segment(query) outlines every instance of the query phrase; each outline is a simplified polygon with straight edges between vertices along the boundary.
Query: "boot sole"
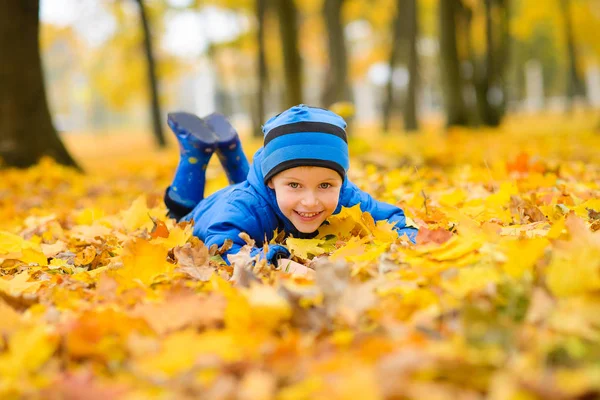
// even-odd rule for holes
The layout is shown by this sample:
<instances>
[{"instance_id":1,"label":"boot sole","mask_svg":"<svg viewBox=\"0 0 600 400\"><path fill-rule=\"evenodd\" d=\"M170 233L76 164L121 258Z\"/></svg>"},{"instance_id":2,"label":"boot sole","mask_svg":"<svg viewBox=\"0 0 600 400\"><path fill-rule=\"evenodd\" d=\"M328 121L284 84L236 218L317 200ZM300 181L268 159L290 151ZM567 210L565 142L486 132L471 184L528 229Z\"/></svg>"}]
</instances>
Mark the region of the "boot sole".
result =
<instances>
[{"instance_id":1,"label":"boot sole","mask_svg":"<svg viewBox=\"0 0 600 400\"><path fill-rule=\"evenodd\" d=\"M238 133L225 116L219 113L213 113L203 118L203 119L216 135L220 144L228 144L233 141L238 137Z\"/></svg>"},{"instance_id":2,"label":"boot sole","mask_svg":"<svg viewBox=\"0 0 600 400\"><path fill-rule=\"evenodd\" d=\"M172 113L169 113L167 121L169 126L176 134L181 135L189 134L200 142L207 145L212 145L216 144L218 138L212 129L204 120L193 114L185 112L176 112Z\"/></svg>"}]
</instances>

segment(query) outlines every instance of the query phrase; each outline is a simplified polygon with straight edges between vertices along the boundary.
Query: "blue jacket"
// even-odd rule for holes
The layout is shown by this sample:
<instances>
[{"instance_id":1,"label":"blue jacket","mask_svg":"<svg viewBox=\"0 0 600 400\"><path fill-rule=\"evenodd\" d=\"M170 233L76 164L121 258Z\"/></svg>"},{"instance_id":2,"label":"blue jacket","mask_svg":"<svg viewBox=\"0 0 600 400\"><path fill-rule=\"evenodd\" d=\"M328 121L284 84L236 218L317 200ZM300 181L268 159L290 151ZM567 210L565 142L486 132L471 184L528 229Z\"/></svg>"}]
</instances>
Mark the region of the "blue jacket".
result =
<instances>
[{"instance_id":1,"label":"blue jacket","mask_svg":"<svg viewBox=\"0 0 600 400\"><path fill-rule=\"evenodd\" d=\"M203 199L183 220L195 220L194 235L200 238L209 247L214 244L221 245L228 239L233 240L233 246L228 253L235 254L246 244L238 235L245 231L256 243L256 247L251 254L260 254L261 258L266 257L269 262L274 264L277 258L290 256L289 251L281 245L269 246L268 254L263 254L263 244L271 240L276 229L298 238L313 237L316 233L309 235L299 232L288 218L284 216L277 205L275 192L264 183L260 165L263 153L263 147L256 152L246 181L227 187ZM362 211L370 213L375 221L384 220L394 223L399 236L406 234L414 243L418 229L411 227L407 227L403 210L395 206L375 200L346 178L343 183L338 204L334 214L340 213L342 207L351 207L359 203Z\"/></svg>"}]
</instances>

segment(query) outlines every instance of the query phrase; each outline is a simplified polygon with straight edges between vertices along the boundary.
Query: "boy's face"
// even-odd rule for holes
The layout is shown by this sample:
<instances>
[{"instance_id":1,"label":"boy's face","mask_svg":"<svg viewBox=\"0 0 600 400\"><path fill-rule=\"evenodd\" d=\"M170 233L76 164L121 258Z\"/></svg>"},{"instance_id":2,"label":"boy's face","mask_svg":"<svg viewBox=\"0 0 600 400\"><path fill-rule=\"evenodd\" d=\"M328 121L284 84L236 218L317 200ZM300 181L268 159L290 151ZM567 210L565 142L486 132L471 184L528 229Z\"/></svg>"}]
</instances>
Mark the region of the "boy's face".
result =
<instances>
[{"instance_id":1,"label":"boy's face","mask_svg":"<svg viewBox=\"0 0 600 400\"><path fill-rule=\"evenodd\" d=\"M310 167L297 167L286 170L276 175L268 182L268 186L275 190L278 206L282 212L294 225L301 233L311 233L317 230L320 226L336 209L342 184L342 180L339 174L331 169L320 167Z\"/></svg>"}]
</instances>

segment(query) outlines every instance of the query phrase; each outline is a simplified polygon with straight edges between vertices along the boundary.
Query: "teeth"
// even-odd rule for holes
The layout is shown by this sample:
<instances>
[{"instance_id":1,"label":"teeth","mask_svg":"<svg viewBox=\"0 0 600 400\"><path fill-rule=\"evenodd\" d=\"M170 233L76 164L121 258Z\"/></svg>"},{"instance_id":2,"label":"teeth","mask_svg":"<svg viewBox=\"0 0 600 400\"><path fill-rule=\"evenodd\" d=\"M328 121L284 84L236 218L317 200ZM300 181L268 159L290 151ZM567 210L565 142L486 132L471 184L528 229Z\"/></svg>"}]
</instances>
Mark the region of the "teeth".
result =
<instances>
[{"instance_id":1,"label":"teeth","mask_svg":"<svg viewBox=\"0 0 600 400\"><path fill-rule=\"evenodd\" d=\"M306 213L298 212L299 215L306 218L310 218L315 216L319 214L318 212L314 213Z\"/></svg>"}]
</instances>

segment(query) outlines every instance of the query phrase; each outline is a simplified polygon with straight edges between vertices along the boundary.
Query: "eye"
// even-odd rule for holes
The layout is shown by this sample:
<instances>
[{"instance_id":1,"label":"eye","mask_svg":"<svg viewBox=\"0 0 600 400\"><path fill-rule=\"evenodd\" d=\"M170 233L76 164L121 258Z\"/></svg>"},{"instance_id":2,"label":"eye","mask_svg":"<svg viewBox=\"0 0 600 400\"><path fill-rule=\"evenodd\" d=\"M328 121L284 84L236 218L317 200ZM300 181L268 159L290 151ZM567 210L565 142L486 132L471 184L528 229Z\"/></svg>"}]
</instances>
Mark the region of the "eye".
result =
<instances>
[{"instance_id":1,"label":"eye","mask_svg":"<svg viewBox=\"0 0 600 400\"><path fill-rule=\"evenodd\" d=\"M327 189L333 186L329 183L321 183L319 186L319 188L323 189Z\"/></svg>"},{"instance_id":2,"label":"eye","mask_svg":"<svg viewBox=\"0 0 600 400\"><path fill-rule=\"evenodd\" d=\"M296 182L291 182L287 185L290 187L294 189L299 188L300 185Z\"/></svg>"}]
</instances>

